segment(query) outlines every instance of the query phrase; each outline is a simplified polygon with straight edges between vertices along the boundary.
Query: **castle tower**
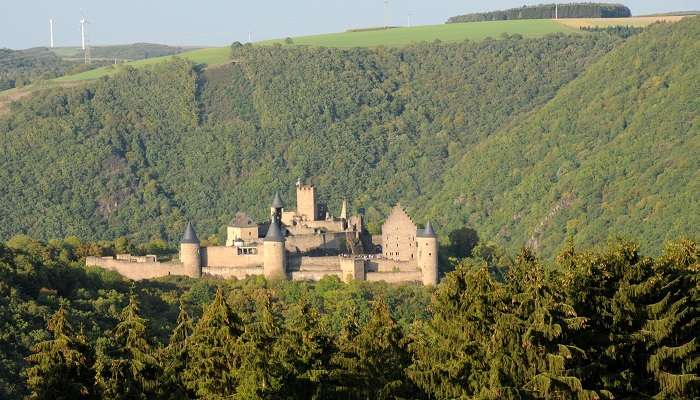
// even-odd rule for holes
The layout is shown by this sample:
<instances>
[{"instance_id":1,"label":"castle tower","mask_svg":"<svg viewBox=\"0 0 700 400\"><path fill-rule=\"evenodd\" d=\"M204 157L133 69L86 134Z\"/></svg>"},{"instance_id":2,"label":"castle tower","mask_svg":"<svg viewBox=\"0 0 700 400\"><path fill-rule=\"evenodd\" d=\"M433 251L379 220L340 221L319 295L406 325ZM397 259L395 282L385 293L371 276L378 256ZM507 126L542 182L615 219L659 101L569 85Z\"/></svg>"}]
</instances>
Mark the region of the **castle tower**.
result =
<instances>
[{"instance_id":1,"label":"castle tower","mask_svg":"<svg viewBox=\"0 0 700 400\"><path fill-rule=\"evenodd\" d=\"M286 273L285 237L278 222L272 220L269 227L267 234L264 239L263 244L263 250L264 254L263 259L263 268L264 276L268 279L286 279Z\"/></svg>"},{"instance_id":2,"label":"castle tower","mask_svg":"<svg viewBox=\"0 0 700 400\"><path fill-rule=\"evenodd\" d=\"M184 268L184 274L190 277L197 278L201 277L202 271L200 253L200 243L192 224L188 222L180 244L180 260Z\"/></svg>"},{"instance_id":3,"label":"castle tower","mask_svg":"<svg viewBox=\"0 0 700 400\"><path fill-rule=\"evenodd\" d=\"M438 282L438 243L436 235L429 221L428 220L424 230L419 230L416 235L417 253L417 257L418 265L422 272L422 280L424 285L436 285Z\"/></svg>"},{"instance_id":4,"label":"castle tower","mask_svg":"<svg viewBox=\"0 0 700 400\"><path fill-rule=\"evenodd\" d=\"M340 215L340 219L346 220L347 218L347 201L343 199L342 206Z\"/></svg>"},{"instance_id":5,"label":"castle tower","mask_svg":"<svg viewBox=\"0 0 700 400\"><path fill-rule=\"evenodd\" d=\"M276 192L271 205L271 216L272 221L276 221L279 225L282 217L282 213L284 206L278 191Z\"/></svg>"},{"instance_id":6,"label":"castle tower","mask_svg":"<svg viewBox=\"0 0 700 400\"><path fill-rule=\"evenodd\" d=\"M313 221L317 220L318 211L317 206L315 188L313 185L305 185L298 181L296 185L297 207L297 214L306 220Z\"/></svg>"}]
</instances>

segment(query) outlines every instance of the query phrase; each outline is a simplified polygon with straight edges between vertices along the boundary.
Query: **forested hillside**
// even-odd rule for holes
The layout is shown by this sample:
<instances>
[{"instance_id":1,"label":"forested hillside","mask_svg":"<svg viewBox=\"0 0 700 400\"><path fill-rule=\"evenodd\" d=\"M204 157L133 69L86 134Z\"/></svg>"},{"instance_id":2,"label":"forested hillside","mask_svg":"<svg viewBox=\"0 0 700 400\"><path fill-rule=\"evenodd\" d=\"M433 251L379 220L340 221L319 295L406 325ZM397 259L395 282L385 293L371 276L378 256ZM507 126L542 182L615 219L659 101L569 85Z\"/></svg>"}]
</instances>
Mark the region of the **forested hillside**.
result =
<instances>
[{"instance_id":1,"label":"forested hillside","mask_svg":"<svg viewBox=\"0 0 700 400\"><path fill-rule=\"evenodd\" d=\"M621 4L593 3L581 3L545 4L526 6L505 10L461 15L449 18L447 23L454 23L487 21L506 20L529 19L549 19L557 17L560 18L616 18L631 17L631 12L629 8Z\"/></svg>"},{"instance_id":2,"label":"forested hillside","mask_svg":"<svg viewBox=\"0 0 700 400\"><path fill-rule=\"evenodd\" d=\"M553 100L517 125L501 130L466 153L465 157L446 175L444 189L436 197L429 215L443 226L458 227L460 218L465 218L469 225L477 227L482 236L517 245L527 244L549 252L570 235L579 243L596 243L614 235L639 238L650 250L660 248L662 242L678 235L697 235L700 224L700 130L698 126L700 82L700 19L694 18L671 25L663 25L636 36L591 67L580 77L560 91Z\"/></svg>"},{"instance_id":3,"label":"forested hillside","mask_svg":"<svg viewBox=\"0 0 700 400\"><path fill-rule=\"evenodd\" d=\"M431 207L428 201L442 190L441 176L473 146L500 129L514 123L555 96L556 92L621 40L601 34L524 39L491 40L478 43L425 44L399 49L360 49L346 50L240 46L233 49L234 64L200 73L184 62L160 65L152 70L134 70L75 89L54 90L18 104L9 116L0 121L0 143L4 149L0 177L5 186L0 201L13 206L0 208L0 237L22 232L45 239L74 234L86 240L129 235L142 241L156 236L172 241L180 236L186 219L192 219L204 238L221 230L235 212L241 209L260 219L267 217L266 204L274 191L281 190L286 201L293 204L293 183L299 178L312 179L333 211L338 213L342 199L347 198L355 209L365 207L372 229L377 230L385 212L398 200L410 207L418 219Z\"/></svg>"}]
</instances>

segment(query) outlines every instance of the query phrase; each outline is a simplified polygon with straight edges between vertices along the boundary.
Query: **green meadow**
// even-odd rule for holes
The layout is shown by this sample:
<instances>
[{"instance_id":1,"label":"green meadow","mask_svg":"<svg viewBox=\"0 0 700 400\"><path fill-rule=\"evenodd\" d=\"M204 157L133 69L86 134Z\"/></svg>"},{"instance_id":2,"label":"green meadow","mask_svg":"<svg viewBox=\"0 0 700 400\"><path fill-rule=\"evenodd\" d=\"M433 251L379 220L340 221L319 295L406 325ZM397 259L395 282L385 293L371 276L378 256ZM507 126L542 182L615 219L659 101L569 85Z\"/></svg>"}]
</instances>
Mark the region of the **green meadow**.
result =
<instances>
[{"instance_id":1,"label":"green meadow","mask_svg":"<svg viewBox=\"0 0 700 400\"><path fill-rule=\"evenodd\" d=\"M559 32L571 33L580 31L576 29L562 25L552 20L513 20L509 21L494 21L420 26L358 31L296 37L292 38L293 44L298 45L337 47L365 47L388 46L400 46L418 42L439 40L444 41L482 40L488 37L497 38L504 34L519 34L525 37L537 37ZM284 39L277 39L258 43L265 44L284 43Z\"/></svg>"},{"instance_id":2,"label":"green meadow","mask_svg":"<svg viewBox=\"0 0 700 400\"><path fill-rule=\"evenodd\" d=\"M128 65L134 67L142 67L170 60L174 57L178 57L189 60L198 64L205 64L209 66L215 66L224 64L228 60L229 52L229 47L215 47L213 48L207 48L181 53L175 56L168 56L145 59L112 66L99 68L77 74L66 76L53 80L57 82L66 82L95 79L118 72L121 65Z\"/></svg>"}]
</instances>

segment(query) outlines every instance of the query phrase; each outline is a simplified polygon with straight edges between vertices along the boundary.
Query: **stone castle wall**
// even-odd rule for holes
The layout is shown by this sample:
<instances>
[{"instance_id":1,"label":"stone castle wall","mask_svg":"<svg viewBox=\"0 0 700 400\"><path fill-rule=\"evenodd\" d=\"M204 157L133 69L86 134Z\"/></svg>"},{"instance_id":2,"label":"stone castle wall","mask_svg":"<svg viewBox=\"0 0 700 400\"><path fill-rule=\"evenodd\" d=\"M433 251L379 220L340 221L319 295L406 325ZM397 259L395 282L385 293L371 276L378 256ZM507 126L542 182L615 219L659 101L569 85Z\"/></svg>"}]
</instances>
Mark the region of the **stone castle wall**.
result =
<instances>
[{"instance_id":1,"label":"stone castle wall","mask_svg":"<svg viewBox=\"0 0 700 400\"><path fill-rule=\"evenodd\" d=\"M366 280L372 282L383 281L389 283L417 283L422 281L422 275L420 271L402 271L398 272L366 272Z\"/></svg>"},{"instance_id":2,"label":"stone castle wall","mask_svg":"<svg viewBox=\"0 0 700 400\"><path fill-rule=\"evenodd\" d=\"M286 250L291 253L305 253L316 249L342 251L346 248L347 242L345 233L322 233L324 234L313 235L291 236L287 237L285 243Z\"/></svg>"},{"instance_id":3,"label":"stone castle wall","mask_svg":"<svg viewBox=\"0 0 700 400\"><path fill-rule=\"evenodd\" d=\"M207 275L219 277L226 279L232 278L243 279L249 276L259 275L263 275L264 271L262 266L258 266L254 267L202 267L202 275Z\"/></svg>"},{"instance_id":4,"label":"stone castle wall","mask_svg":"<svg viewBox=\"0 0 700 400\"><path fill-rule=\"evenodd\" d=\"M255 267L263 265L263 246L258 246L258 254L252 255L237 255L237 247L215 246L201 247L201 263L202 267Z\"/></svg>"},{"instance_id":5,"label":"stone castle wall","mask_svg":"<svg viewBox=\"0 0 700 400\"><path fill-rule=\"evenodd\" d=\"M157 262L134 262L119 260L109 257L86 257L86 266L96 266L115 271L128 279L137 280L152 279L172 275L186 275L183 264L176 262L169 262L165 263Z\"/></svg>"},{"instance_id":6,"label":"stone castle wall","mask_svg":"<svg viewBox=\"0 0 700 400\"><path fill-rule=\"evenodd\" d=\"M366 262L368 272L385 272L408 271L417 271L419 270L417 261L398 261L390 259L371 259Z\"/></svg>"}]
</instances>

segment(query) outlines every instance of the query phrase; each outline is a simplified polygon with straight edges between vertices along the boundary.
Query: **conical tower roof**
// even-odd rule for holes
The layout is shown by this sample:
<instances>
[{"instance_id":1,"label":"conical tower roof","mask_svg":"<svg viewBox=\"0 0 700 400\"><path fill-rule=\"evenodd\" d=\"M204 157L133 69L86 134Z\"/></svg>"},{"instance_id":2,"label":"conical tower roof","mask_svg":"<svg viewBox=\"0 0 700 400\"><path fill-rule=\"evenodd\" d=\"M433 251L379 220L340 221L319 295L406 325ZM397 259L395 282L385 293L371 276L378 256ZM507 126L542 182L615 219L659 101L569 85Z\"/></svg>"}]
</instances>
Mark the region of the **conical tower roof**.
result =
<instances>
[{"instance_id":1,"label":"conical tower roof","mask_svg":"<svg viewBox=\"0 0 700 400\"><path fill-rule=\"evenodd\" d=\"M432 238L436 237L435 231L434 230L429 220L427 222L424 229L423 230L418 232L417 236L420 237L432 237Z\"/></svg>"},{"instance_id":2,"label":"conical tower roof","mask_svg":"<svg viewBox=\"0 0 700 400\"><path fill-rule=\"evenodd\" d=\"M271 222L266 235L263 241L272 242L281 242L285 240L284 235L281 230L279 224L273 220Z\"/></svg>"},{"instance_id":3,"label":"conical tower roof","mask_svg":"<svg viewBox=\"0 0 700 400\"><path fill-rule=\"evenodd\" d=\"M181 243L199 244L200 242L197 236L192 224L188 221L185 231L181 240Z\"/></svg>"},{"instance_id":4,"label":"conical tower roof","mask_svg":"<svg viewBox=\"0 0 700 400\"><path fill-rule=\"evenodd\" d=\"M272 202L271 207L276 209L285 207L284 206L283 203L279 194L279 192L276 192Z\"/></svg>"}]
</instances>

